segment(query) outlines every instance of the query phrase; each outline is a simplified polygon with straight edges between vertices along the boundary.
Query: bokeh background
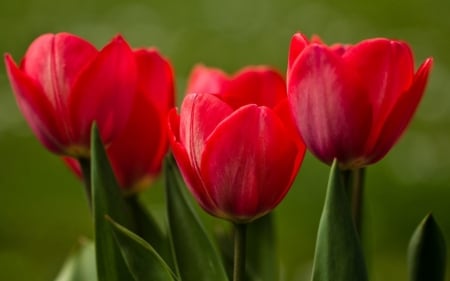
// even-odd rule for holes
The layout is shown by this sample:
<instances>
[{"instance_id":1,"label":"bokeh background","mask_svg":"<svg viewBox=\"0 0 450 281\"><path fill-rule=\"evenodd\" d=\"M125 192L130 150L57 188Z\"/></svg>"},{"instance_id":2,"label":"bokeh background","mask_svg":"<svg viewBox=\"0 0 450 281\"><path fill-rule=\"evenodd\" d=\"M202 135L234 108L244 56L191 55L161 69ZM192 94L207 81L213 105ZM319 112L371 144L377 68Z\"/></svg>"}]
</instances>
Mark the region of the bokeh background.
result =
<instances>
[{"instance_id":1,"label":"bokeh background","mask_svg":"<svg viewBox=\"0 0 450 281\"><path fill-rule=\"evenodd\" d=\"M327 43L338 42L354 43L366 38L379 36L407 40L414 51L417 64L430 55L436 59L426 94L408 131L385 159L368 169L367 175L365 244L372 281L406 280L406 250L411 233L426 213L432 211L448 239L450 239L450 54L449 50L450 36L450 2L446 0L408 0L348 1L316 0L290 1L270 0L240 1L192 0L188 1L88 0L67 1L55 0L16 0L0 2L0 52L10 52L17 61L22 57L31 41L42 33L66 31L80 35L100 47L105 44L117 33L123 34L133 47L156 45L164 55L170 58L176 72L178 96L182 96L190 69L198 62L221 68L231 73L246 65L270 64L285 72L289 42L293 32L302 31L308 35L319 34ZM72 250L82 236L92 237L92 229L86 201L80 184L68 171L58 158L44 150L31 133L17 108L5 74L4 66L0 69L0 281L36 281L53 280L68 253ZM329 169L308 154L294 186L276 212L278 237L284 280L305 280L311 266L317 229ZM158 184L143 194L146 202L159 215L164 214L163 187ZM217 222L213 219L203 216L213 228Z\"/></svg>"}]
</instances>

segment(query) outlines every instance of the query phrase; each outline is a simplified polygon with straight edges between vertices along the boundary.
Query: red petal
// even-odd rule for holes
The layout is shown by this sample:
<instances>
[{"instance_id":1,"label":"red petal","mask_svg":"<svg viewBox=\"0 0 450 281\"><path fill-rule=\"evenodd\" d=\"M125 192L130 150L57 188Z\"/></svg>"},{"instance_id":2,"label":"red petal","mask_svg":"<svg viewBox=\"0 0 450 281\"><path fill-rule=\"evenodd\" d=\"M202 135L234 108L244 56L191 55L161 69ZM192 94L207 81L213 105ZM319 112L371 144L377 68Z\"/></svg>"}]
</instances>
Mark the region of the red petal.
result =
<instances>
[{"instance_id":1,"label":"red petal","mask_svg":"<svg viewBox=\"0 0 450 281\"><path fill-rule=\"evenodd\" d=\"M229 78L224 72L219 69L215 68L209 68L200 64L195 66L191 72L187 86L186 94L197 93L209 93L216 94L221 93L226 86L228 82Z\"/></svg>"},{"instance_id":2,"label":"red petal","mask_svg":"<svg viewBox=\"0 0 450 281\"><path fill-rule=\"evenodd\" d=\"M127 43L120 37L116 37L106 46L102 50L95 59L81 75L77 81L69 98L69 102L72 125L74 129L75 139L79 141L81 145L89 146L90 129L94 121L97 122L102 138L105 143L109 143L117 133L121 132L125 126L134 101L134 93L136 92L137 70L134 55Z\"/></svg>"},{"instance_id":3,"label":"red petal","mask_svg":"<svg viewBox=\"0 0 450 281\"><path fill-rule=\"evenodd\" d=\"M94 46L88 42L76 36L66 33L61 33L57 34L46 34L39 37L32 43L28 49L20 68L30 77L40 84L44 93L47 95L49 101L57 111L60 118L67 118L65 115L67 111L67 97L75 80L84 68L98 53Z\"/></svg>"},{"instance_id":4,"label":"red petal","mask_svg":"<svg viewBox=\"0 0 450 281\"><path fill-rule=\"evenodd\" d=\"M345 53L344 58L346 64L348 68L353 69L355 77L358 81L360 86L369 97L376 110L374 113L378 115L380 111L389 111L396 102L401 94L405 92L410 87L414 74L414 67L412 55L410 48L404 42L392 41L384 39L365 40L351 48Z\"/></svg>"},{"instance_id":5,"label":"red petal","mask_svg":"<svg viewBox=\"0 0 450 281\"><path fill-rule=\"evenodd\" d=\"M290 72L295 62L306 46L310 45L306 36L300 33L295 33L297 34L294 34L291 40L290 45L288 59L288 66L287 71Z\"/></svg>"},{"instance_id":6,"label":"red petal","mask_svg":"<svg viewBox=\"0 0 450 281\"><path fill-rule=\"evenodd\" d=\"M167 115L168 110L174 106L174 76L172 67L168 61L159 54L157 50L151 49L149 50L141 49L134 52L136 58L138 70L138 92L146 93L146 97L161 114Z\"/></svg>"},{"instance_id":7,"label":"red petal","mask_svg":"<svg viewBox=\"0 0 450 281\"><path fill-rule=\"evenodd\" d=\"M219 125L206 144L201 164L201 170L205 184L211 196L223 214L215 214L237 221L248 221L263 215L273 209L282 199L288 191L297 172L301 161L296 143L286 131L282 122L269 108L250 105L241 108Z\"/></svg>"},{"instance_id":8,"label":"red petal","mask_svg":"<svg viewBox=\"0 0 450 281\"><path fill-rule=\"evenodd\" d=\"M79 162L75 158L69 157L62 157L62 159L66 166L71 170L73 174L81 180L83 179L82 171Z\"/></svg>"},{"instance_id":9,"label":"red petal","mask_svg":"<svg viewBox=\"0 0 450 281\"><path fill-rule=\"evenodd\" d=\"M313 34L310 39L310 40L309 44L313 44L313 43L315 44L326 45L322 39L321 39L319 35L315 34ZM306 37L305 38L306 40Z\"/></svg>"},{"instance_id":10,"label":"red petal","mask_svg":"<svg viewBox=\"0 0 450 281\"><path fill-rule=\"evenodd\" d=\"M67 143L66 135L62 134L60 121L47 97L42 91L38 84L29 77L17 67L9 54L8 53L5 57L6 70L19 107L32 130L37 137L46 148L55 153L62 153Z\"/></svg>"},{"instance_id":11,"label":"red petal","mask_svg":"<svg viewBox=\"0 0 450 281\"><path fill-rule=\"evenodd\" d=\"M352 48L352 46L350 45L346 45L338 43L339 44L334 44L328 47L333 51L339 56L343 56L346 52Z\"/></svg>"},{"instance_id":12,"label":"red petal","mask_svg":"<svg viewBox=\"0 0 450 281\"><path fill-rule=\"evenodd\" d=\"M294 120L294 116L292 114L289 103L287 98L286 98L280 102L274 109L274 111L282 121L285 127L287 132L291 135L292 139L294 139L298 142L299 150L304 152L301 153L304 154L306 150L306 147Z\"/></svg>"},{"instance_id":13,"label":"red petal","mask_svg":"<svg viewBox=\"0 0 450 281\"><path fill-rule=\"evenodd\" d=\"M242 70L233 77L230 81L229 87L220 96L231 106L236 109L248 104L255 104L272 108L281 100L286 97L286 85L284 79L276 70L266 67L249 67Z\"/></svg>"},{"instance_id":14,"label":"red petal","mask_svg":"<svg viewBox=\"0 0 450 281\"><path fill-rule=\"evenodd\" d=\"M369 154L372 155L372 159L370 159L370 163L375 163L385 156L392 146L396 143L403 133L412 118L423 95L427 83L433 60L429 58L422 64L416 74L415 74L413 83L410 89L401 96L394 109L382 125L382 129L377 139L377 142L374 148Z\"/></svg>"},{"instance_id":15,"label":"red petal","mask_svg":"<svg viewBox=\"0 0 450 281\"><path fill-rule=\"evenodd\" d=\"M206 210L211 213L215 213L216 208L213 202L210 198L208 192L204 186L202 180L199 176L199 171L194 168L186 150L180 142L179 137L180 118L177 114L175 108L169 111L168 124L168 132L170 144L172 151L177 163L181 173L189 189L196 199L201 206Z\"/></svg>"},{"instance_id":16,"label":"red petal","mask_svg":"<svg viewBox=\"0 0 450 281\"><path fill-rule=\"evenodd\" d=\"M126 127L121 134L116 137L108 149L108 154L115 172L123 188L132 188L142 180L147 177L154 177L159 173L162 160L168 147L166 127L166 114L161 115L155 107L145 95L145 93L138 93L133 109L131 113Z\"/></svg>"},{"instance_id":17,"label":"red petal","mask_svg":"<svg viewBox=\"0 0 450 281\"><path fill-rule=\"evenodd\" d=\"M402 94L408 90L412 82L414 74L414 67L412 55L410 48L404 42L392 41L385 39L373 39L364 41L348 50L344 57L348 68L354 71L355 84L358 84L362 91L362 94L366 95L372 105L373 115L373 123L369 140L366 146L369 151L373 146L387 117L390 113Z\"/></svg>"},{"instance_id":18,"label":"red petal","mask_svg":"<svg viewBox=\"0 0 450 281\"><path fill-rule=\"evenodd\" d=\"M194 162L194 167L199 165L205 141L220 122L232 113L232 109L224 102L214 95L210 94L191 94L186 96L182 104L180 118L180 141L187 151L190 157Z\"/></svg>"},{"instance_id":19,"label":"red petal","mask_svg":"<svg viewBox=\"0 0 450 281\"><path fill-rule=\"evenodd\" d=\"M159 173L161 166L162 159L166 153L168 144L166 128L167 114L169 109L173 107L174 101L174 96L173 73L170 64L155 50L140 49L134 52L139 72L137 94L135 98L133 109L129 117L125 130L116 137L109 148L108 151L113 167L122 187L127 188L132 188L142 180L148 177L154 177Z\"/></svg>"},{"instance_id":20,"label":"red petal","mask_svg":"<svg viewBox=\"0 0 450 281\"><path fill-rule=\"evenodd\" d=\"M297 62L289 74L288 95L292 111L298 128L307 146L318 158L327 163L331 163L334 158L338 158L342 162L348 161L362 153L364 144L370 129L371 119L371 110L370 105L366 99L351 82L349 73L339 56L327 47L319 45L311 45L305 49Z\"/></svg>"}]
</instances>

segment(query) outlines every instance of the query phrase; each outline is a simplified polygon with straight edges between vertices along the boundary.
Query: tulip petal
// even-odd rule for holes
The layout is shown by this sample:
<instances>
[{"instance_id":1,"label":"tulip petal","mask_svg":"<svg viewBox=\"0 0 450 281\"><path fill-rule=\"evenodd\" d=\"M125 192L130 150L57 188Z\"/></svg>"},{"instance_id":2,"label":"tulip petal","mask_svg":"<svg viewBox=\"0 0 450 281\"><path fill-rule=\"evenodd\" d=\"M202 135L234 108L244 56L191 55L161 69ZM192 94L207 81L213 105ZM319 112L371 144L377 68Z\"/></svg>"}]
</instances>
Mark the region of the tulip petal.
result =
<instances>
[{"instance_id":1,"label":"tulip petal","mask_svg":"<svg viewBox=\"0 0 450 281\"><path fill-rule=\"evenodd\" d=\"M63 156L65 157L63 157L61 158L65 165L80 179L84 178L83 177L82 170L79 162L76 158Z\"/></svg>"},{"instance_id":2,"label":"tulip petal","mask_svg":"<svg viewBox=\"0 0 450 281\"><path fill-rule=\"evenodd\" d=\"M205 187L200 177L198 170L195 169L192 164L187 151L180 142L180 138L179 134L180 130L180 118L177 113L174 107L168 114L168 132L171 149L175 157L177 164L182 175L190 191L196 198L200 205L206 210L212 213L217 209L214 203L210 198L208 192Z\"/></svg>"},{"instance_id":3,"label":"tulip petal","mask_svg":"<svg viewBox=\"0 0 450 281\"><path fill-rule=\"evenodd\" d=\"M359 82L358 86L362 87L371 100L373 107L377 110L373 113L378 116L385 112L389 112L403 92L404 93L410 87L414 75L413 71L414 67L411 50L406 43L384 39L374 39L361 42L348 50L343 57L348 68L353 69L355 75Z\"/></svg>"},{"instance_id":4,"label":"tulip petal","mask_svg":"<svg viewBox=\"0 0 450 281\"><path fill-rule=\"evenodd\" d=\"M248 104L255 104L261 106L267 106L272 108L282 99L286 96L286 85L284 79L276 70L266 67L249 67L242 70L231 79L228 87L222 90L221 96L229 105L235 109Z\"/></svg>"},{"instance_id":5,"label":"tulip petal","mask_svg":"<svg viewBox=\"0 0 450 281\"><path fill-rule=\"evenodd\" d=\"M428 78L433 62L433 61L430 57L421 65L414 77L414 80L410 89L402 95L395 106L395 108L387 118L383 125L382 129L376 139L378 141L372 151L368 152L369 154L374 156L370 159L370 163L375 163L385 156L390 149L398 140L401 136L411 120L424 93Z\"/></svg>"},{"instance_id":6,"label":"tulip petal","mask_svg":"<svg viewBox=\"0 0 450 281\"><path fill-rule=\"evenodd\" d=\"M166 153L168 144L167 135L167 126L161 126L165 123L169 109L173 107L174 99L173 76L172 70L170 64L155 50L140 49L134 52L138 67L138 87L132 111L128 119L128 122L125 128L114 140L108 148L108 154L111 160L115 172L123 188L134 188L144 180L149 179L157 175L161 168L162 159Z\"/></svg>"},{"instance_id":7,"label":"tulip petal","mask_svg":"<svg viewBox=\"0 0 450 281\"><path fill-rule=\"evenodd\" d=\"M232 113L232 109L215 95L207 94L191 94L186 96L182 104L180 114L180 120L182 120L180 126L180 139L182 144L188 152L190 158L193 162L193 166L197 169L199 165L204 146L205 141L210 134L220 122Z\"/></svg>"},{"instance_id":8,"label":"tulip petal","mask_svg":"<svg viewBox=\"0 0 450 281\"><path fill-rule=\"evenodd\" d=\"M305 151L306 147L300 134L296 126L293 115L290 108L290 105L287 98L285 98L273 109L274 111L282 121L284 125L287 129L287 132L292 135L292 138L297 140L298 143L301 151Z\"/></svg>"},{"instance_id":9,"label":"tulip petal","mask_svg":"<svg viewBox=\"0 0 450 281\"><path fill-rule=\"evenodd\" d=\"M55 153L62 153L64 145L67 140L61 132L61 124L59 123L60 119L55 117L57 116L51 104L37 83L34 81L18 68L8 53L5 57L5 61L7 73L18 105L33 132L46 148Z\"/></svg>"},{"instance_id":10,"label":"tulip petal","mask_svg":"<svg viewBox=\"0 0 450 281\"><path fill-rule=\"evenodd\" d=\"M91 62L98 52L95 47L83 39L67 33L61 33L57 34L46 34L39 37L30 45L21 64L21 69L37 82L41 85L43 92L47 95L48 99L55 109L59 110L58 115L62 116L66 114L67 104L67 97L75 80L83 69L87 65Z\"/></svg>"},{"instance_id":11,"label":"tulip petal","mask_svg":"<svg viewBox=\"0 0 450 281\"><path fill-rule=\"evenodd\" d=\"M372 104L373 122L371 130L371 134L366 144L366 150L371 150L375 144L386 121L386 119L400 98L402 94L406 92L412 83L414 66L412 54L408 45L402 42L383 39L373 39L364 41L351 48L345 53L344 58L348 68L354 70L354 83L359 86Z\"/></svg>"},{"instance_id":12,"label":"tulip petal","mask_svg":"<svg viewBox=\"0 0 450 281\"><path fill-rule=\"evenodd\" d=\"M153 49L148 50L144 49L141 49L134 52L136 58L139 76L138 79L138 92L143 93L147 93L146 96L149 101L153 104L161 115L167 117L167 113L174 105L174 76L172 68L169 62L159 54L157 50Z\"/></svg>"},{"instance_id":13,"label":"tulip petal","mask_svg":"<svg viewBox=\"0 0 450 281\"><path fill-rule=\"evenodd\" d=\"M351 77L342 60L336 53L321 45L310 45L302 53L298 61L289 73L288 96L292 111L298 128L307 145L316 156L323 161L330 164L335 157L344 163L360 155L364 147L364 143L369 133L372 114L370 105L365 97L351 82Z\"/></svg>"},{"instance_id":14,"label":"tulip petal","mask_svg":"<svg viewBox=\"0 0 450 281\"><path fill-rule=\"evenodd\" d=\"M289 73L297 59L302 52L309 44L308 40L305 35L304 35L300 33L297 33L293 35L293 36L290 43L290 46L288 58L288 65L287 72Z\"/></svg>"},{"instance_id":15,"label":"tulip petal","mask_svg":"<svg viewBox=\"0 0 450 281\"><path fill-rule=\"evenodd\" d=\"M223 91L228 83L229 77L222 70L215 68L208 68L201 64L197 64L193 69L188 80L186 94L197 93L204 93L217 94Z\"/></svg>"},{"instance_id":16,"label":"tulip petal","mask_svg":"<svg viewBox=\"0 0 450 281\"><path fill-rule=\"evenodd\" d=\"M89 146L90 127L94 121L97 123L103 140L108 144L114 136L122 130L126 124L133 102L136 89L137 75L137 70L134 55L127 43L119 35L102 49L94 60L77 80L69 98L69 102L73 133L77 135L75 139L79 140L83 146Z\"/></svg>"},{"instance_id":17,"label":"tulip petal","mask_svg":"<svg viewBox=\"0 0 450 281\"><path fill-rule=\"evenodd\" d=\"M289 190L301 162L297 145L287 132L281 121L271 109L254 105L249 105L239 109L219 125L208 140L203 155L201 165L201 173L211 196L221 211L231 219L244 221L254 219L267 213L277 205Z\"/></svg>"},{"instance_id":18,"label":"tulip petal","mask_svg":"<svg viewBox=\"0 0 450 281\"><path fill-rule=\"evenodd\" d=\"M162 126L163 118L159 113L155 107L142 93L138 93L137 98L126 127L114 140L108 149L108 154L110 158L114 171L118 178L120 183L123 188L132 188L147 176L151 176L155 175L160 171L162 159L167 149L166 133L166 126Z\"/></svg>"}]
</instances>

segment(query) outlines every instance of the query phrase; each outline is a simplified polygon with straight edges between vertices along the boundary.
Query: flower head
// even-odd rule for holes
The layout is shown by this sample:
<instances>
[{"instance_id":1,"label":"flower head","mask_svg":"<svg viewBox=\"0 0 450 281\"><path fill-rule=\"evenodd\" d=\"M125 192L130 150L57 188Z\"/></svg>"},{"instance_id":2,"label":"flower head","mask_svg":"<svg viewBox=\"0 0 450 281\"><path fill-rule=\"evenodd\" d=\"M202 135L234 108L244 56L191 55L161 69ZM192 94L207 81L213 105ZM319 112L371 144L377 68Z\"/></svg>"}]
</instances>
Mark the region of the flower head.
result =
<instances>
[{"instance_id":1,"label":"flower head","mask_svg":"<svg viewBox=\"0 0 450 281\"><path fill-rule=\"evenodd\" d=\"M413 56L410 48L405 42L380 38L365 40L353 45L343 45L339 44L327 46L317 38L310 42L304 35L297 33L292 38L288 62L287 79L288 99L297 127L309 150L322 161L329 164L336 158L343 168L355 168L365 166L376 162L383 158L400 137L410 121L423 95L433 60L428 57L415 73Z\"/></svg>"},{"instance_id":2,"label":"flower head","mask_svg":"<svg viewBox=\"0 0 450 281\"><path fill-rule=\"evenodd\" d=\"M249 67L230 77L218 69L211 69L198 65L193 71L188 86L188 93L184 99L179 116L174 108L169 114L169 130L171 145L175 158L189 188L201 206L212 215L238 222L247 222L262 216L274 209L284 197L290 188L302 161L305 150L304 146L295 130L288 106L284 79L275 71L266 67Z\"/></svg>"},{"instance_id":3,"label":"flower head","mask_svg":"<svg viewBox=\"0 0 450 281\"><path fill-rule=\"evenodd\" d=\"M9 53L5 55L7 73L18 104L32 130L43 145L52 152L75 157L89 157L90 132L93 121L97 123L104 142L108 143L124 128L133 103L136 84L136 64L131 49L121 36L117 36L101 50L97 51L93 45L83 39L68 33L42 34L30 46L20 64L16 65Z\"/></svg>"}]
</instances>

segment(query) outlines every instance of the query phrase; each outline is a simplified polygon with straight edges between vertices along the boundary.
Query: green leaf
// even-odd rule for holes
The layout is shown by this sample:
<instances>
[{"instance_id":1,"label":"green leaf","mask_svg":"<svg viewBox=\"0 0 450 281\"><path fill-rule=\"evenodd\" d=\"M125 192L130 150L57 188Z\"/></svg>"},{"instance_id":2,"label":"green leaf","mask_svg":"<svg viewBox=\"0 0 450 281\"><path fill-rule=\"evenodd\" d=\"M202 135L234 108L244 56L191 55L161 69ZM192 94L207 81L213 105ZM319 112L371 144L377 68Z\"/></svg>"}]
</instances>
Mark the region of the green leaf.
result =
<instances>
[{"instance_id":1,"label":"green leaf","mask_svg":"<svg viewBox=\"0 0 450 281\"><path fill-rule=\"evenodd\" d=\"M99 281L130 281L134 280L126 265L119 248L115 240L111 224L105 220L105 215L109 215L121 224L131 229L134 229L134 225L130 210L122 196L120 189L110 165L96 126L93 124L91 145L92 153L92 166L91 173L93 200L93 207L94 227L96 251L96 258L98 278Z\"/></svg>"},{"instance_id":2,"label":"green leaf","mask_svg":"<svg viewBox=\"0 0 450 281\"><path fill-rule=\"evenodd\" d=\"M205 229L194 210L183 189L180 185L179 175L176 169L174 162L171 158L167 158L165 169L166 181L167 203L169 223L175 258L179 275L183 281L228 281L223 264L217 250L211 241Z\"/></svg>"},{"instance_id":3,"label":"green leaf","mask_svg":"<svg viewBox=\"0 0 450 281\"><path fill-rule=\"evenodd\" d=\"M113 226L114 233L126 262L136 281L163 281L178 280L178 279L165 262L152 246L143 239L112 220L113 219L107 218Z\"/></svg>"},{"instance_id":4,"label":"green leaf","mask_svg":"<svg viewBox=\"0 0 450 281\"><path fill-rule=\"evenodd\" d=\"M316 246L313 271L313 281L363 281L368 280L366 267L362 250L358 236L356 232L351 214L350 202L344 188L336 161L335 160L331 168L325 203L320 221Z\"/></svg>"},{"instance_id":5,"label":"green leaf","mask_svg":"<svg viewBox=\"0 0 450 281\"><path fill-rule=\"evenodd\" d=\"M97 276L95 264L95 248L93 243L90 242L83 245L75 252L70 256L63 266L55 281L87 281L85 280L93 281L97 280Z\"/></svg>"},{"instance_id":6,"label":"green leaf","mask_svg":"<svg viewBox=\"0 0 450 281\"><path fill-rule=\"evenodd\" d=\"M170 248L170 242L167 234L162 231L160 226L151 214L142 204L136 196L127 197L126 200L131 209L132 215L134 219L135 223L136 229L135 233L137 234L150 244L164 259L169 265L173 265L173 259L172 254Z\"/></svg>"},{"instance_id":7,"label":"green leaf","mask_svg":"<svg viewBox=\"0 0 450 281\"><path fill-rule=\"evenodd\" d=\"M247 225L247 268L253 280L264 281L270 281L279 280L279 263L276 246L276 242L273 223L273 213L270 213Z\"/></svg>"},{"instance_id":8,"label":"green leaf","mask_svg":"<svg viewBox=\"0 0 450 281\"><path fill-rule=\"evenodd\" d=\"M416 229L411 238L408 249L408 255L409 275L411 281L443 281L445 277L446 255L446 249L445 240L441 231L432 214L428 214L422 221Z\"/></svg>"}]
</instances>

